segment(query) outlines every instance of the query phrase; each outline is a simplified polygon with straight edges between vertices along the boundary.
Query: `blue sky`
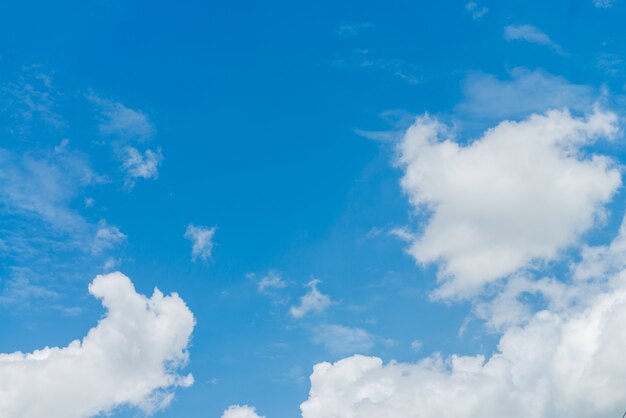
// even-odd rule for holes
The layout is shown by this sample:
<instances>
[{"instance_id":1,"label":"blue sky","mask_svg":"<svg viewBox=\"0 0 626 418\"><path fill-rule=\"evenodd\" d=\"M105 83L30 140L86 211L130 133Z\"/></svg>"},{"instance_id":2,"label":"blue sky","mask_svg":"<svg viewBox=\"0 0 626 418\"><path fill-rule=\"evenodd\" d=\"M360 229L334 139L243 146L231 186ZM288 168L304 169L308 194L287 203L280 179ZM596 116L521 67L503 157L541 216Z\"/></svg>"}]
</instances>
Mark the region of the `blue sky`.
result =
<instances>
[{"instance_id":1,"label":"blue sky","mask_svg":"<svg viewBox=\"0 0 626 418\"><path fill-rule=\"evenodd\" d=\"M361 354L412 364L431 355L493 355L505 330L494 311L521 270L533 284L548 276L569 284L572 263L584 263L584 249L607 244L616 236L625 210L619 177L624 156L621 126L626 95L624 2L602 0L436 2L255 2L69 1L49 3L29 0L0 6L0 353L27 352L80 340L106 314L100 302L87 292L95 275L119 271L129 277L140 295L177 292L196 319L181 374L193 373L194 385L175 390L175 398L156 417L219 417L230 404L254 405L261 415L274 418L297 417L311 387L309 377L315 364ZM467 192L482 213L533 228L555 228L553 241L517 240L494 227L495 241L507 250L501 270L487 273L470 260L478 240L461 249L441 247L431 235L476 219L460 201L456 184L436 183L464 163L450 163L436 150L412 141L406 129L436 119L462 147L481 141L484 131L506 121L526 121L551 109L570 109L573 118L588 124L566 134L594 139L575 141L555 155L543 148L529 150L529 155L548 155L536 163L567 162L543 173L547 177L572 169L572 196L586 196L563 208L554 202L540 206L544 193L523 190L501 198L528 204L519 211L489 208L483 189ZM549 291L533 287L515 295L532 314ZM590 126L594 107L615 117L601 132ZM112 409L113 418L143 415L130 401ZM593 154L612 159L605 167L590 163ZM414 146L434 159L408 156ZM423 170L423 180L407 179L412 169ZM449 204L462 213L436 212Z\"/></svg>"}]
</instances>

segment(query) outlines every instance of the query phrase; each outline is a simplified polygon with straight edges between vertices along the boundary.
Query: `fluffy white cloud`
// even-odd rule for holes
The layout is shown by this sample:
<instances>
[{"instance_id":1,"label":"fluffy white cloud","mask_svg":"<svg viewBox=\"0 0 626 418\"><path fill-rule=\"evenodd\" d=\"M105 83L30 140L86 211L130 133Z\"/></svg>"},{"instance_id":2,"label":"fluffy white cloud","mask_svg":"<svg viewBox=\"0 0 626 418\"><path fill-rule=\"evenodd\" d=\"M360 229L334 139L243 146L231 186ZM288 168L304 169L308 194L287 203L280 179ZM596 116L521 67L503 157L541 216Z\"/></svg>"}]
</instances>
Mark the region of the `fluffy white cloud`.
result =
<instances>
[{"instance_id":1,"label":"fluffy white cloud","mask_svg":"<svg viewBox=\"0 0 626 418\"><path fill-rule=\"evenodd\" d=\"M107 275L97 276L89 286L89 292L100 300L108 312L82 340L75 340L65 347L48 347L29 353L0 354L0 416L26 418L85 418L108 412L122 404L137 407L149 413L164 407L173 399L173 388L189 386L193 383L192 375L180 376L176 371L187 362L188 356L186 351L195 322L194 317L181 298L176 293L165 297L157 288L150 299L137 293L129 278L120 273L112 273Z\"/></svg>"},{"instance_id":2,"label":"fluffy white cloud","mask_svg":"<svg viewBox=\"0 0 626 418\"><path fill-rule=\"evenodd\" d=\"M332 324L326 324L314 328L313 333L313 342L324 346L330 353L343 355L357 353L368 353L374 346L377 338L361 328L355 328Z\"/></svg>"},{"instance_id":3,"label":"fluffy white cloud","mask_svg":"<svg viewBox=\"0 0 626 418\"><path fill-rule=\"evenodd\" d=\"M486 360L483 356L453 356L447 359L434 355L414 364L392 362L386 365L377 357L353 356L334 363L317 363L311 378L310 397L301 406L303 418L370 418L385 416L404 417L434 417L499 418L504 416L514 418L583 418L619 416L626 410L623 393L626 382L626 363L622 360L626 340L626 272L622 272L607 283L598 286L578 303L559 309L539 311L525 324L508 329L501 338L496 353Z\"/></svg>"},{"instance_id":4,"label":"fluffy white cloud","mask_svg":"<svg viewBox=\"0 0 626 418\"><path fill-rule=\"evenodd\" d=\"M532 43L534 43L550 47L558 53L562 54L563 52L562 48L557 44L546 34L535 26L525 24L520 25L510 25L505 27L504 32L504 36L506 40L520 40Z\"/></svg>"},{"instance_id":5,"label":"fluffy white cloud","mask_svg":"<svg viewBox=\"0 0 626 418\"><path fill-rule=\"evenodd\" d=\"M245 405L244 406L236 405L231 405L228 409L223 412L222 418L265 418L264 416L260 416L256 413L256 409L253 407Z\"/></svg>"},{"instance_id":6,"label":"fluffy white cloud","mask_svg":"<svg viewBox=\"0 0 626 418\"><path fill-rule=\"evenodd\" d=\"M143 152L143 155L136 147L126 147L125 150L126 155L122 163L122 167L125 172L125 186L131 188L133 187L137 179L157 179L159 167L163 160L163 155L160 149L152 150L148 149Z\"/></svg>"},{"instance_id":7,"label":"fluffy white cloud","mask_svg":"<svg viewBox=\"0 0 626 418\"><path fill-rule=\"evenodd\" d=\"M295 318L301 318L311 313L320 313L329 307L332 302L329 296L321 293L316 286L322 281L316 279L311 281L307 285L309 288L309 292L302 297L301 297L299 305L292 306L289 311L290 315Z\"/></svg>"},{"instance_id":8,"label":"fluffy white cloud","mask_svg":"<svg viewBox=\"0 0 626 418\"><path fill-rule=\"evenodd\" d=\"M399 144L398 164L405 170L400 184L417 210L426 209L432 213L423 231L412 243L408 251L420 263L441 262L439 280L443 283L435 295L442 297L460 297L470 295L486 283L510 274L534 261L551 260L558 256L560 250L575 244L582 233L589 229L602 214L602 205L609 201L621 183L620 172L608 158L596 155L585 156L580 149L601 137L612 138L618 131L616 115L597 110L583 118L573 117L569 112L553 110L543 115L534 115L521 122L504 121L470 144L463 146L453 140L451 131L429 115L418 117Z\"/></svg>"},{"instance_id":9,"label":"fluffy white cloud","mask_svg":"<svg viewBox=\"0 0 626 418\"><path fill-rule=\"evenodd\" d=\"M187 239L192 242L192 260L195 261L199 258L204 261L205 261L211 258L214 244L213 239L216 231L216 227L207 228L209 227L196 226L192 224L189 224L186 229L184 236Z\"/></svg>"}]
</instances>

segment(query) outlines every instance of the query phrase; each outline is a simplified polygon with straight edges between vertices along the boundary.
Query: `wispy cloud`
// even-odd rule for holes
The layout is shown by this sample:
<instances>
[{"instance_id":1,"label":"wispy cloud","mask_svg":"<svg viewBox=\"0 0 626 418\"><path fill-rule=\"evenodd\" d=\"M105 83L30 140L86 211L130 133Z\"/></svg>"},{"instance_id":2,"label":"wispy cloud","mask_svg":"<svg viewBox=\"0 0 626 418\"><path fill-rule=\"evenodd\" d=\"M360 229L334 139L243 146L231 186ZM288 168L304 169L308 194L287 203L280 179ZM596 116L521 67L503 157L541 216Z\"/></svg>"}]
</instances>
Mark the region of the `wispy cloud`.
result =
<instances>
[{"instance_id":1,"label":"wispy cloud","mask_svg":"<svg viewBox=\"0 0 626 418\"><path fill-rule=\"evenodd\" d=\"M377 70L389 75L393 76L406 82L414 85L420 83L419 71L417 67L401 59L381 56L367 49L355 49L333 60L333 65L338 68L348 70L366 69Z\"/></svg>"},{"instance_id":2,"label":"wispy cloud","mask_svg":"<svg viewBox=\"0 0 626 418\"><path fill-rule=\"evenodd\" d=\"M476 20L480 19L485 15L488 13L489 9L486 7L482 6L482 7L478 5L479 4L474 1L469 1L471 2L466 3L465 7L467 11L471 14L472 18Z\"/></svg>"},{"instance_id":3,"label":"wispy cloud","mask_svg":"<svg viewBox=\"0 0 626 418\"><path fill-rule=\"evenodd\" d=\"M91 93L87 97L97 108L99 121L98 128L101 134L105 136L111 136L120 139L146 141L152 138L156 133L156 129L146 114L138 110L132 109L119 102L103 98Z\"/></svg>"},{"instance_id":4,"label":"wispy cloud","mask_svg":"<svg viewBox=\"0 0 626 418\"><path fill-rule=\"evenodd\" d=\"M363 329L355 327L349 327L333 324L327 324L318 326L313 329L313 334L312 339L314 343L321 345L332 354L337 355L342 355L360 353L362 354L370 352L376 342L376 337Z\"/></svg>"},{"instance_id":5,"label":"wispy cloud","mask_svg":"<svg viewBox=\"0 0 626 418\"><path fill-rule=\"evenodd\" d=\"M290 308L289 312L292 317L299 319L312 313L319 313L325 310L330 306L332 302L329 296L321 293L317 287L322 281L315 279L306 284L310 291L308 293L301 297L299 304Z\"/></svg>"},{"instance_id":6,"label":"wispy cloud","mask_svg":"<svg viewBox=\"0 0 626 418\"><path fill-rule=\"evenodd\" d=\"M549 47L559 54L563 55L564 52L560 45L556 43L545 33L536 27L528 24L523 24L521 25L510 25L505 27L504 32L504 38L509 41L518 40L541 45Z\"/></svg>"},{"instance_id":7,"label":"wispy cloud","mask_svg":"<svg viewBox=\"0 0 626 418\"><path fill-rule=\"evenodd\" d=\"M210 227L196 226L190 223L186 228L184 235L184 238L188 239L192 244L191 258L194 262L198 259L205 261L209 260L212 256L214 244L213 240L217 227Z\"/></svg>"},{"instance_id":8,"label":"wispy cloud","mask_svg":"<svg viewBox=\"0 0 626 418\"><path fill-rule=\"evenodd\" d=\"M605 8L603 9L611 8L614 4L614 0L593 0L592 4L597 8Z\"/></svg>"},{"instance_id":9,"label":"wispy cloud","mask_svg":"<svg viewBox=\"0 0 626 418\"><path fill-rule=\"evenodd\" d=\"M374 24L366 22L353 22L343 21L338 24L337 28L337 32L338 36L343 37L353 37L358 35L362 32L366 30L374 28L375 26Z\"/></svg>"},{"instance_id":10,"label":"wispy cloud","mask_svg":"<svg viewBox=\"0 0 626 418\"><path fill-rule=\"evenodd\" d=\"M125 147L124 150L126 156L122 163L122 167L125 173L125 178L124 183L127 188L133 188L138 179L157 179L159 174L159 168L163 160L163 155L160 147L155 150L148 149L141 153L136 147Z\"/></svg>"}]
</instances>

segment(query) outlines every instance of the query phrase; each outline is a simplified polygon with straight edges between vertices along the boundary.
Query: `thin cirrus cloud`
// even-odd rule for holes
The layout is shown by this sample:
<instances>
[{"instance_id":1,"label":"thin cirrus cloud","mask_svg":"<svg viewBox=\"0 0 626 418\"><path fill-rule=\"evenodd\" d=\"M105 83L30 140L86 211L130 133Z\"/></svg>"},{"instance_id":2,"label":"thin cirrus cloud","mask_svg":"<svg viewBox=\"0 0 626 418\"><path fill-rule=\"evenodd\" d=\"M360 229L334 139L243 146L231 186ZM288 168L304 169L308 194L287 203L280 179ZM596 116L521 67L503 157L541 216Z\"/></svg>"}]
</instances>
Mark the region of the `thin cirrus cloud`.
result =
<instances>
[{"instance_id":1,"label":"thin cirrus cloud","mask_svg":"<svg viewBox=\"0 0 626 418\"><path fill-rule=\"evenodd\" d=\"M214 238L217 228L215 227L211 227L197 226L190 223L186 228L184 235L184 237L191 242L192 246L191 253L191 257L194 262L198 260L206 261L212 258L214 243Z\"/></svg>"},{"instance_id":2,"label":"thin cirrus cloud","mask_svg":"<svg viewBox=\"0 0 626 418\"><path fill-rule=\"evenodd\" d=\"M324 294L319 291L318 286L322 281L315 279L310 281L307 285L309 289L308 293L301 297L298 305L295 305L290 308L289 313L293 318L299 319L314 313L320 313L327 309L332 303L332 302L329 296Z\"/></svg>"},{"instance_id":3,"label":"thin cirrus cloud","mask_svg":"<svg viewBox=\"0 0 626 418\"><path fill-rule=\"evenodd\" d=\"M180 375L176 372L187 363L188 357L187 349L195 322L194 316L177 294L165 296L157 288L150 298L137 293L129 278L119 272L96 277L89 287L89 292L101 301L107 312L103 319L81 340L75 340L65 347L49 347L29 353L14 352L0 355L0 417L40 418L44 416L52 418L85 418L108 413L123 405L135 407L149 413L162 409L172 401L176 387L188 387L194 382L191 375Z\"/></svg>"},{"instance_id":4,"label":"thin cirrus cloud","mask_svg":"<svg viewBox=\"0 0 626 418\"><path fill-rule=\"evenodd\" d=\"M532 113L542 112L551 108L559 109L566 108L577 111L584 111L590 108L598 99L600 95L596 90L589 86L571 83L562 77L554 75L540 69L531 70L521 67L517 67L510 71L508 78L499 78L493 75L480 72L470 72L462 82L463 100L454 108L458 116L465 119L495 121L510 118L518 119L526 117Z\"/></svg>"},{"instance_id":5,"label":"thin cirrus cloud","mask_svg":"<svg viewBox=\"0 0 626 418\"><path fill-rule=\"evenodd\" d=\"M439 286L434 296L446 298L468 297L476 293L486 284L513 273L535 261L554 260L564 248L577 244L579 237L602 216L602 205L609 201L621 183L620 173L609 158L598 155L584 156L580 148L601 138L612 138L618 131L616 114L597 110L583 118L576 118L566 111L550 111L542 115L533 115L520 122L503 121L470 144L463 147L454 141L453 133L435 118L427 115L418 117L398 146L398 164L404 172L401 185L415 210L431 213L422 233L413 240L407 251L420 263L439 263Z\"/></svg>"},{"instance_id":6,"label":"thin cirrus cloud","mask_svg":"<svg viewBox=\"0 0 626 418\"><path fill-rule=\"evenodd\" d=\"M312 340L315 343L321 345L333 355L343 355L357 353L369 353L376 343L377 338L362 328L354 327L350 327L334 324L324 324L318 326L313 329Z\"/></svg>"},{"instance_id":7,"label":"thin cirrus cloud","mask_svg":"<svg viewBox=\"0 0 626 418\"><path fill-rule=\"evenodd\" d=\"M545 46L550 48L559 54L564 55L564 50L545 33L535 26L527 24L522 24L520 25L509 25L504 28L504 38L508 41L523 41Z\"/></svg>"},{"instance_id":8,"label":"thin cirrus cloud","mask_svg":"<svg viewBox=\"0 0 626 418\"><path fill-rule=\"evenodd\" d=\"M469 1L471 2L466 3L465 7L466 9L471 15L474 20L478 20L480 19L487 14L489 10L488 8L484 6L480 6L477 2L473 1Z\"/></svg>"}]
</instances>

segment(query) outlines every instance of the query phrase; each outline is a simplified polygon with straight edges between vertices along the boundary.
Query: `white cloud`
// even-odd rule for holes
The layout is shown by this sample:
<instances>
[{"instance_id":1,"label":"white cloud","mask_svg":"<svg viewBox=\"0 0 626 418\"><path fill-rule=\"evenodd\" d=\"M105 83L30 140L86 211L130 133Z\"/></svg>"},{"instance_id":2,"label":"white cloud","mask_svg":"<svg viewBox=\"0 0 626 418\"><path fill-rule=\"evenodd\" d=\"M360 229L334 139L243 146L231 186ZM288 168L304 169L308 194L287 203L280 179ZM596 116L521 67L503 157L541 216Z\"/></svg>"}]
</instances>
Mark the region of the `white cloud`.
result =
<instances>
[{"instance_id":1,"label":"white cloud","mask_svg":"<svg viewBox=\"0 0 626 418\"><path fill-rule=\"evenodd\" d=\"M596 155L586 156L579 149L601 137L613 137L618 131L615 114L596 110L585 118L574 118L569 112L555 110L542 115L534 115L521 122L502 122L469 145L463 146L453 140L451 131L429 115L418 117L399 145L398 164L405 170L401 184L415 210L426 209L432 213L421 235L414 240L408 251L419 263L441 262L439 278L442 284L435 295L441 297L461 297L471 295L484 284L510 274L534 261L553 260L559 255L559 251L577 243L581 234L590 228L602 213L602 205L609 201L621 182L619 171L608 158Z\"/></svg>"},{"instance_id":2,"label":"white cloud","mask_svg":"<svg viewBox=\"0 0 626 418\"><path fill-rule=\"evenodd\" d=\"M527 24L523 24L521 25L510 25L505 27L504 32L504 38L509 41L514 40L519 40L542 45L549 47L559 54L563 54L564 52L561 47L552 40L549 36L539 29L534 26Z\"/></svg>"},{"instance_id":3,"label":"white cloud","mask_svg":"<svg viewBox=\"0 0 626 418\"><path fill-rule=\"evenodd\" d=\"M556 108L566 108L579 111L587 109L597 100L598 94L594 89L588 86L569 83L566 79L548 73L542 70L529 70L522 68L514 68L510 74L510 79L501 80L490 74L478 73L472 73L467 76L462 84L464 100L454 109L464 117L502 120L500 119L525 117L532 113L543 112L547 109Z\"/></svg>"},{"instance_id":4,"label":"white cloud","mask_svg":"<svg viewBox=\"0 0 626 418\"><path fill-rule=\"evenodd\" d=\"M149 413L167 406L172 399L174 388L192 385L192 375L180 376L176 371L188 361L187 349L195 321L191 312L176 293L166 297L156 288L151 298L137 294L130 280L120 272L96 277L89 287L89 292L101 300L107 311L105 316L87 334L82 340L75 340L65 347L48 347L29 353L0 354L0 416L27 418L85 418L108 412L119 406L126 405L139 408Z\"/></svg>"},{"instance_id":5,"label":"white cloud","mask_svg":"<svg viewBox=\"0 0 626 418\"><path fill-rule=\"evenodd\" d=\"M375 26L374 24L365 22L366 23L362 23L350 22L345 21L340 23L337 27L337 34L341 37L353 37L358 35L362 32L366 30L374 28Z\"/></svg>"},{"instance_id":6,"label":"white cloud","mask_svg":"<svg viewBox=\"0 0 626 418\"><path fill-rule=\"evenodd\" d=\"M412 350L417 352L420 351L423 345L423 343L419 340L413 340L410 345Z\"/></svg>"},{"instance_id":7,"label":"white cloud","mask_svg":"<svg viewBox=\"0 0 626 418\"><path fill-rule=\"evenodd\" d=\"M471 15L473 19L477 20L481 18L488 13L489 9L486 7L480 7L475 1L471 1L467 3L466 3L465 7L468 12L470 12Z\"/></svg>"},{"instance_id":8,"label":"white cloud","mask_svg":"<svg viewBox=\"0 0 626 418\"><path fill-rule=\"evenodd\" d=\"M316 279L311 281L307 285L309 288L309 292L302 297L301 297L299 305L291 307L289 311L291 316L298 319L312 313L320 313L329 307L332 303L330 297L321 293L316 286L322 281Z\"/></svg>"},{"instance_id":9,"label":"white cloud","mask_svg":"<svg viewBox=\"0 0 626 418\"><path fill-rule=\"evenodd\" d=\"M266 418L263 416L259 416L256 412L256 408L246 405L242 406L238 405L231 405L228 409L223 412L222 418Z\"/></svg>"},{"instance_id":10,"label":"white cloud","mask_svg":"<svg viewBox=\"0 0 626 418\"><path fill-rule=\"evenodd\" d=\"M589 418L603 416L621 416L626 408L623 397L623 389L626 382L626 365L623 361L623 349L626 344L626 329L622 326L626 319L626 270L607 282L597 287L578 303L559 309L539 311L523 325L509 328L500 339L496 353L486 360L483 356L451 356L447 360L435 355L413 364L391 362L385 365L380 358L353 356L334 363L317 363L312 374L309 399L301 405L304 418L369 418L391 416L407 418L451 416L473 418L498 418L504 416L514 418Z\"/></svg>"},{"instance_id":11,"label":"white cloud","mask_svg":"<svg viewBox=\"0 0 626 418\"><path fill-rule=\"evenodd\" d=\"M100 219L93 244L92 249L93 253L99 253L116 247L127 240L127 236L123 233L122 233L118 227L113 225L109 225L106 221Z\"/></svg>"},{"instance_id":12,"label":"white cloud","mask_svg":"<svg viewBox=\"0 0 626 418\"><path fill-rule=\"evenodd\" d=\"M136 147L125 147L125 157L122 163L122 167L125 172L125 183L126 187L132 188L134 185L137 179L158 179L158 170L163 160L162 152L160 148L153 150L148 149L143 152L143 155Z\"/></svg>"},{"instance_id":13,"label":"white cloud","mask_svg":"<svg viewBox=\"0 0 626 418\"><path fill-rule=\"evenodd\" d=\"M281 276L280 272L272 270L258 282L257 287L259 292L264 293L272 289L282 289L288 286L287 282Z\"/></svg>"},{"instance_id":14,"label":"white cloud","mask_svg":"<svg viewBox=\"0 0 626 418\"><path fill-rule=\"evenodd\" d=\"M343 326L333 324L319 325L313 329L313 342L321 345L332 354L337 355L341 355L357 353L367 353L374 347L377 338L361 328Z\"/></svg>"},{"instance_id":15,"label":"white cloud","mask_svg":"<svg viewBox=\"0 0 626 418\"><path fill-rule=\"evenodd\" d=\"M597 8L611 8L614 4L614 0L593 0L593 5Z\"/></svg>"},{"instance_id":16,"label":"white cloud","mask_svg":"<svg viewBox=\"0 0 626 418\"><path fill-rule=\"evenodd\" d=\"M189 224L186 229L184 236L187 239L192 242L192 261L196 261L198 258L205 261L211 258L214 244L213 239L216 231L216 227L211 227L211 228Z\"/></svg>"},{"instance_id":17,"label":"white cloud","mask_svg":"<svg viewBox=\"0 0 626 418\"><path fill-rule=\"evenodd\" d=\"M136 140L145 141L150 139L155 135L156 130L146 114L140 111L129 108L121 103L102 98L90 93L87 97L96 107L98 111L100 121L98 127L100 133L106 136L113 136L119 139L126 140Z\"/></svg>"}]
</instances>

